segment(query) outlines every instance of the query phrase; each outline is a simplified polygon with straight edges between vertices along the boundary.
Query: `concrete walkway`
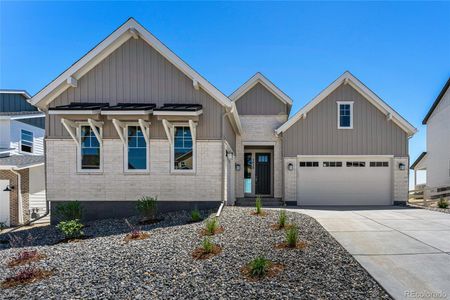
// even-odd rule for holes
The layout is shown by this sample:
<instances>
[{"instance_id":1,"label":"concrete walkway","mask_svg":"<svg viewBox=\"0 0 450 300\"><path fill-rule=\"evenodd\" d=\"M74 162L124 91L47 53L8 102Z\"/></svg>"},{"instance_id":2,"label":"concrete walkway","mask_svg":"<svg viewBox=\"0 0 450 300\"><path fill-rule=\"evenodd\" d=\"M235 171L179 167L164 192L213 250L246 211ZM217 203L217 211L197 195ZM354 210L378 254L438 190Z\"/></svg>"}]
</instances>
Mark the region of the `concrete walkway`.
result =
<instances>
[{"instance_id":1,"label":"concrete walkway","mask_svg":"<svg viewBox=\"0 0 450 300\"><path fill-rule=\"evenodd\" d=\"M351 208L346 209L336 208L289 209L289 210L304 213L313 217L327 230L334 236L337 241L347 249L372 276L396 299L450 299L450 214L420 209L386 207L384 208Z\"/></svg>"}]
</instances>

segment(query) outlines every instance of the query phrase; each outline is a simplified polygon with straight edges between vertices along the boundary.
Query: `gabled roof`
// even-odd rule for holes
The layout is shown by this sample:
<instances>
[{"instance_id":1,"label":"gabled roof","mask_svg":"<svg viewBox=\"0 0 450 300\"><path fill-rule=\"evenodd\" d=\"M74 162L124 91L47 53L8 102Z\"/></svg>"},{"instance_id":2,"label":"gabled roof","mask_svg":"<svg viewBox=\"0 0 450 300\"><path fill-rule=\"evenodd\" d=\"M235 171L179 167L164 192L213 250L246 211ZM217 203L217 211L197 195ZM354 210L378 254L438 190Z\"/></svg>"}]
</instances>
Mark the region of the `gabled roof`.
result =
<instances>
[{"instance_id":1,"label":"gabled roof","mask_svg":"<svg viewBox=\"0 0 450 300\"><path fill-rule=\"evenodd\" d=\"M419 156L410 167L411 170L412 168L412 170L423 160L427 153L428 152L422 152Z\"/></svg>"},{"instance_id":2,"label":"gabled roof","mask_svg":"<svg viewBox=\"0 0 450 300\"><path fill-rule=\"evenodd\" d=\"M282 102L292 107L292 102L291 98L284 93L267 78L262 74L262 73L258 72L250 78L228 97L233 101L237 101L246 93L257 84L260 83Z\"/></svg>"},{"instance_id":3,"label":"gabled roof","mask_svg":"<svg viewBox=\"0 0 450 300\"><path fill-rule=\"evenodd\" d=\"M23 90L14 90L4 89L0 89L0 94L18 94L23 95L26 99L30 99L31 97L28 93L27 91Z\"/></svg>"},{"instance_id":4,"label":"gabled roof","mask_svg":"<svg viewBox=\"0 0 450 300\"><path fill-rule=\"evenodd\" d=\"M153 35L134 19L130 18L117 29L55 79L46 86L29 100L30 103L41 108L44 108L59 95L71 86L76 86L79 79L93 68L110 54L131 38L140 38L146 42L193 81L193 86L197 89L201 88L205 91L229 111L230 111L238 132L241 133L242 129L238 115L231 100L221 92L193 69Z\"/></svg>"},{"instance_id":5,"label":"gabled roof","mask_svg":"<svg viewBox=\"0 0 450 300\"><path fill-rule=\"evenodd\" d=\"M429 111L422 122L423 125L426 125L428 120L431 116L434 111L440 102L443 97L450 86L450 76L449 78L441 91L431 107Z\"/></svg>"},{"instance_id":6,"label":"gabled roof","mask_svg":"<svg viewBox=\"0 0 450 300\"><path fill-rule=\"evenodd\" d=\"M365 98L383 113L386 115L410 136L416 133L417 129L402 117L393 109L360 81L348 71L346 71L312 100L302 108L292 117L277 129L275 133L279 134L285 131L298 121L342 84L349 84L365 97Z\"/></svg>"}]
</instances>

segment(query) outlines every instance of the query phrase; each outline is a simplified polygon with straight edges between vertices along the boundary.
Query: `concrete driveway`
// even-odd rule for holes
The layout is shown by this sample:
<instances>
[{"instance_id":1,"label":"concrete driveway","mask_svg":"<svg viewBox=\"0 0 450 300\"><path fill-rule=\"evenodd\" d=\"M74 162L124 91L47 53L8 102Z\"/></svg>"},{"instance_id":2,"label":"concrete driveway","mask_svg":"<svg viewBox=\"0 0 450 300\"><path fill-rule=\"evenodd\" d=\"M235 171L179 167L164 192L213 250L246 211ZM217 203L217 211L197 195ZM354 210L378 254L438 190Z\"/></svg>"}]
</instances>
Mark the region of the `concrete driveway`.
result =
<instances>
[{"instance_id":1,"label":"concrete driveway","mask_svg":"<svg viewBox=\"0 0 450 300\"><path fill-rule=\"evenodd\" d=\"M450 214L446 214L422 209L398 208L394 207L370 208L324 208L296 209L288 210L304 213L313 217L342 245L346 248L373 277L396 299L450 299Z\"/></svg>"}]
</instances>

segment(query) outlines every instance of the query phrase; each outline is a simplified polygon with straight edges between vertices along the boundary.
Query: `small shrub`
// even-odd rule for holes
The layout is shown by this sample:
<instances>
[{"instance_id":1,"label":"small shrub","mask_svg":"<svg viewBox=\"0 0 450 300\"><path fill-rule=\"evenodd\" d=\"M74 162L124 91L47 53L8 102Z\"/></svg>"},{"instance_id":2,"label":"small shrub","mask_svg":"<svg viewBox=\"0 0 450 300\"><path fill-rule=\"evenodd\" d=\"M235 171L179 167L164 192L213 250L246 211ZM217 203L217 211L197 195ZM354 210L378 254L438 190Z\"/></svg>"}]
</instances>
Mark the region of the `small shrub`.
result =
<instances>
[{"instance_id":1,"label":"small shrub","mask_svg":"<svg viewBox=\"0 0 450 300\"><path fill-rule=\"evenodd\" d=\"M278 227L281 228L285 228L286 224L287 217L286 216L286 212L285 210L281 210L278 217Z\"/></svg>"},{"instance_id":2,"label":"small shrub","mask_svg":"<svg viewBox=\"0 0 450 300\"><path fill-rule=\"evenodd\" d=\"M45 255L41 254L36 250L22 250L8 262L8 266L11 267L19 266L20 265L24 265L45 258Z\"/></svg>"},{"instance_id":3,"label":"small shrub","mask_svg":"<svg viewBox=\"0 0 450 300\"><path fill-rule=\"evenodd\" d=\"M219 226L217 219L218 218L212 217L214 218L211 218L206 221L205 228L206 235L214 235Z\"/></svg>"},{"instance_id":4,"label":"small shrub","mask_svg":"<svg viewBox=\"0 0 450 300\"><path fill-rule=\"evenodd\" d=\"M266 257L260 256L259 256L249 263L249 267L250 275L254 277L261 277L265 276L270 266L270 261L265 258Z\"/></svg>"},{"instance_id":5,"label":"small shrub","mask_svg":"<svg viewBox=\"0 0 450 300\"><path fill-rule=\"evenodd\" d=\"M202 220L202 218L199 210L195 209L196 210L191 211L191 221L194 222L198 222Z\"/></svg>"},{"instance_id":6,"label":"small shrub","mask_svg":"<svg viewBox=\"0 0 450 300\"><path fill-rule=\"evenodd\" d=\"M56 227L63 233L66 239L72 239L82 237L84 234L82 230L82 228L85 226L81 223L80 223L78 219L74 219L76 220L64 221L60 222Z\"/></svg>"},{"instance_id":7,"label":"small shrub","mask_svg":"<svg viewBox=\"0 0 450 300\"><path fill-rule=\"evenodd\" d=\"M286 242L288 246L289 247L293 248L297 246L298 234L298 230L296 226L292 226L286 230Z\"/></svg>"},{"instance_id":8,"label":"small shrub","mask_svg":"<svg viewBox=\"0 0 450 300\"><path fill-rule=\"evenodd\" d=\"M54 273L51 271L44 270L33 267L28 267L26 268L21 270L16 274L10 277L8 277L1 283L1 287L4 288L11 288L20 285L22 285L30 283L35 282L38 280L51 276Z\"/></svg>"},{"instance_id":9,"label":"small shrub","mask_svg":"<svg viewBox=\"0 0 450 300\"><path fill-rule=\"evenodd\" d=\"M0 222L0 232L2 232L6 227L7 229L6 223L7 222Z\"/></svg>"},{"instance_id":10,"label":"small shrub","mask_svg":"<svg viewBox=\"0 0 450 300\"><path fill-rule=\"evenodd\" d=\"M439 208L445 209L448 208L449 204L448 200L443 199L445 198L440 198L440 199L437 204Z\"/></svg>"},{"instance_id":11,"label":"small shrub","mask_svg":"<svg viewBox=\"0 0 450 300\"><path fill-rule=\"evenodd\" d=\"M262 214L262 201L260 196L259 195L256 199L255 203L256 209L256 214Z\"/></svg>"},{"instance_id":12,"label":"small shrub","mask_svg":"<svg viewBox=\"0 0 450 300\"><path fill-rule=\"evenodd\" d=\"M156 219L157 209L157 196L153 197L145 196L139 199L138 199L136 207L138 211L145 219L146 220L152 220Z\"/></svg>"},{"instance_id":13,"label":"small shrub","mask_svg":"<svg viewBox=\"0 0 450 300\"><path fill-rule=\"evenodd\" d=\"M205 254L206 253L212 253L214 248L214 244L212 242L210 238L204 238L202 242L202 248Z\"/></svg>"},{"instance_id":14,"label":"small shrub","mask_svg":"<svg viewBox=\"0 0 450 300\"><path fill-rule=\"evenodd\" d=\"M80 202L76 201L71 201L69 202L68 202L57 205L55 212L56 218L60 221L81 220L82 218L82 207Z\"/></svg>"}]
</instances>

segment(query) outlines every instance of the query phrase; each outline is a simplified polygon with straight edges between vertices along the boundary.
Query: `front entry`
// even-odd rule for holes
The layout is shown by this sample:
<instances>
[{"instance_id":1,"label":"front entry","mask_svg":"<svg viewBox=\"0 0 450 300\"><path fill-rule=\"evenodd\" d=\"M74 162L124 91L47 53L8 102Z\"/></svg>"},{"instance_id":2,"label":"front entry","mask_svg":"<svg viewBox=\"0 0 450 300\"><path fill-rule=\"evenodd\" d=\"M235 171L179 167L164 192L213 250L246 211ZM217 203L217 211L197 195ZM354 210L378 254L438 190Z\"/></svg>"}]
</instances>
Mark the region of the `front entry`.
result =
<instances>
[{"instance_id":1,"label":"front entry","mask_svg":"<svg viewBox=\"0 0 450 300\"><path fill-rule=\"evenodd\" d=\"M244 193L246 197L265 196L272 196L272 153L273 153L271 149L256 149L246 148L244 155Z\"/></svg>"},{"instance_id":2,"label":"front entry","mask_svg":"<svg viewBox=\"0 0 450 300\"><path fill-rule=\"evenodd\" d=\"M255 195L269 195L271 192L271 157L270 153L256 153L255 156Z\"/></svg>"}]
</instances>

